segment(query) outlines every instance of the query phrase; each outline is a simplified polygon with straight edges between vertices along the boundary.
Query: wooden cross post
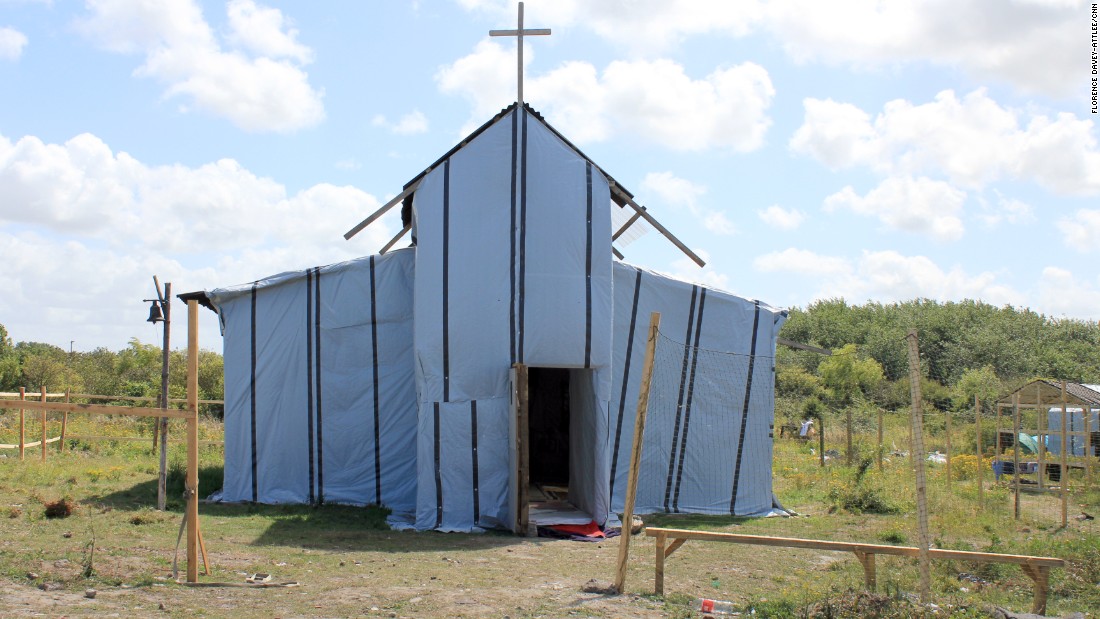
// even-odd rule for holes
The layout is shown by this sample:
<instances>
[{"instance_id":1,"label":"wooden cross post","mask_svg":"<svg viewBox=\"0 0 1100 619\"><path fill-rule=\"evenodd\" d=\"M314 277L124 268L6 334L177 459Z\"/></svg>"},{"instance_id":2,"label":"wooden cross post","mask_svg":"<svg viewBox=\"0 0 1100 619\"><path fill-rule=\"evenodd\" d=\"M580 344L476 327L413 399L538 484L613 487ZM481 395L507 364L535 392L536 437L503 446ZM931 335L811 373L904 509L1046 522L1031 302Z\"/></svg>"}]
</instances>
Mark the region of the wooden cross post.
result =
<instances>
[{"instance_id":1,"label":"wooden cross post","mask_svg":"<svg viewBox=\"0 0 1100 619\"><path fill-rule=\"evenodd\" d=\"M524 7L524 2L518 2L518 16L517 29L511 30L489 30L489 36L512 36L517 37L517 49L518 65L517 72L518 76L517 101L521 108L523 104L523 37L526 35L551 35L551 29L524 29L523 25Z\"/></svg>"}]
</instances>

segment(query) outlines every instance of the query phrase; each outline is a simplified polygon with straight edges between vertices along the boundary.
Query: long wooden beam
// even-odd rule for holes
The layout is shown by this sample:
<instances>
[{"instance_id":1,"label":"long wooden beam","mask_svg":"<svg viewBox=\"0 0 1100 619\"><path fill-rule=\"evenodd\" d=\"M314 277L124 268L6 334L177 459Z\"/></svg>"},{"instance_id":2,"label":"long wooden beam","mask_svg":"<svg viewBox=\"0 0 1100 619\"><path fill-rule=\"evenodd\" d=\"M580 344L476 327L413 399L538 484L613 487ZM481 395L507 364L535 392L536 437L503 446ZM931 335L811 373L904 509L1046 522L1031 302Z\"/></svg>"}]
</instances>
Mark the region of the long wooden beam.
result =
<instances>
[{"instance_id":1,"label":"long wooden beam","mask_svg":"<svg viewBox=\"0 0 1100 619\"><path fill-rule=\"evenodd\" d=\"M611 182L610 188L619 198L629 205L643 218L690 258L700 267L705 267L705 262L667 229L649 214L644 207L639 205L625 192L616 183Z\"/></svg>"},{"instance_id":2,"label":"long wooden beam","mask_svg":"<svg viewBox=\"0 0 1100 619\"><path fill-rule=\"evenodd\" d=\"M612 236L612 241L614 242L632 226L641 216L640 212L636 211L619 229Z\"/></svg>"},{"instance_id":3,"label":"long wooden beam","mask_svg":"<svg viewBox=\"0 0 1100 619\"><path fill-rule=\"evenodd\" d=\"M777 338L777 343L791 348L809 351L828 356L832 356L832 350L821 348L797 342L783 338Z\"/></svg>"},{"instance_id":4,"label":"long wooden beam","mask_svg":"<svg viewBox=\"0 0 1100 619\"><path fill-rule=\"evenodd\" d=\"M394 206L401 202L407 196L415 192L419 185L419 182L408 187L350 230L344 234L345 240L349 240L357 234L386 213Z\"/></svg>"},{"instance_id":5,"label":"long wooden beam","mask_svg":"<svg viewBox=\"0 0 1100 619\"><path fill-rule=\"evenodd\" d=\"M123 415L142 417L160 417L187 418L190 414L185 410L168 410L148 408L55 402L39 402L27 400L0 400L0 409L17 409L55 411L71 413L80 412L92 414Z\"/></svg>"},{"instance_id":6,"label":"long wooden beam","mask_svg":"<svg viewBox=\"0 0 1100 619\"><path fill-rule=\"evenodd\" d=\"M655 537L661 534L670 539L688 539L770 546L801 548L847 552L857 552L912 557L917 557L920 549L914 547L781 537L649 527L646 531L646 536ZM941 559L1062 567L1066 562L1060 558L929 548L929 554Z\"/></svg>"},{"instance_id":7,"label":"long wooden beam","mask_svg":"<svg viewBox=\"0 0 1100 619\"><path fill-rule=\"evenodd\" d=\"M405 234L409 232L411 228L411 224L407 225L392 238L379 252L380 256L384 254L396 244Z\"/></svg>"}]
</instances>

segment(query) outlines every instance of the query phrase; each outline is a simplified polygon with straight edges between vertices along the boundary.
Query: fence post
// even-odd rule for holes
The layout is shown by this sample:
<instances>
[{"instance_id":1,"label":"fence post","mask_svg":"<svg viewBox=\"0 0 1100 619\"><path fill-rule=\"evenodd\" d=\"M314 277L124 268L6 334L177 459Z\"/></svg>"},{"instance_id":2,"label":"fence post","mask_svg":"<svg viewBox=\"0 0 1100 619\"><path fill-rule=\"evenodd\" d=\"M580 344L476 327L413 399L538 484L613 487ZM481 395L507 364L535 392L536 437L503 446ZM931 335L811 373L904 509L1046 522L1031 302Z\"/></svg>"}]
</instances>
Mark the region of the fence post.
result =
<instances>
[{"instance_id":1,"label":"fence post","mask_svg":"<svg viewBox=\"0 0 1100 619\"><path fill-rule=\"evenodd\" d=\"M883 469L884 433L884 415L882 407L878 407L878 433L877 438L878 442L877 455L877 463L878 469L881 473Z\"/></svg>"},{"instance_id":2,"label":"fence post","mask_svg":"<svg viewBox=\"0 0 1100 619\"><path fill-rule=\"evenodd\" d=\"M651 316L637 405L627 490L625 500L616 576L614 587L619 594L624 593L627 562L629 554L629 543L632 532L632 524L637 485L638 470L642 449L655 351L661 316L659 312L653 312Z\"/></svg>"},{"instance_id":3,"label":"fence post","mask_svg":"<svg viewBox=\"0 0 1100 619\"><path fill-rule=\"evenodd\" d=\"M1062 412L1061 435L1061 442L1060 446L1061 452L1060 470L1061 502L1061 520L1063 529L1067 528L1068 504L1068 494L1069 476L1067 446L1067 432L1068 402L1066 381L1061 381ZM1083 416L1089 414L1091 408L1088 403L1084 403L1082 408Z\"/></svg>"},{"instance_id":4,"label":"fence post","mask_svg":"<svg viewBox=\"0 0 1100 619\"><path fill-rule=\"evenodd\" d=\"M20 461L24 461L25 447L25 410L21 408L19 411L19 457ZM21 401L25 400L25 387L19 387L19 398Z\"/></svg>"},{"instance_id":5,"label":"fence post","mask_svg":"<svg viewBox=\"0 0 1100 619\"><path fill-rule=\"evenodd\" d=\"M983 449L982 448L981 421L981 410L980 399L975 394L975 413L976 435L977 474L979 509L984 509L984 482L984 468L982 464Z\"/></svg>"},{"instance_id":6,"label":"fence post","mask_svg":"<svg viewBox=\"0 0 1100 619\"><path fill-rule=\"evenodd\" d=\"M930 566L928 522L924 454L922 418L923 414L921 399L918 339L916 329L910 329L907 336L908 342L908 356L912 404L910 418L910 424L913 441L911 447L912 460L915 467L916 489L918 512L920 583L920 599L922 604L928 604L930 600Z\"/></svg>"},{"instance_id":7,"label":"fence post","mask_svg":"<svg viewBox=\"0 0 1100 619\"><path fill-rule=\"evenodd\" d=\"M188 300L187 404L189 414L187 418L187 464L186 481L187 499L186 510L187 532L187 582L197 582L198 570L198 461L198 382L197 378L198 364L198 303L194 300Z\"/></svg>"},{"instance_id":8,"label":"fence post","mask_svg":"<svg viewBox=\"0 0 1100 619\"><path fill-rule=\"evenodd\" d=\"M851 467L853 461L852 426L853 423L851 405L846 408L846 465Z\"/></svg>"},{"instance_id":9,"label":"fence post","mask_svg":"<svg viewBox=\"0 0 1100 619\"><path fill-rule=\"evenodd\" d=\"M819 413L818 420L820 425L819 432L819 464L820 468L825 468L825 432L826 426L824 422L824 415Z\"/></svg>"},{"instance_id":10,"label":"fence post","mask_svg":"<svg viewBox=\"0 0 1100 619\"><path fill-rule=\"evenodd\" d=\"M1014 519L1019 520L1021 511L1020 498L1020 444L1019 440L1020 428L1020 401L1019 392L1015 392L1013 396L1013 476L1014 502Z\"/></svg>"},{"instance_id":11,"label":"fence post","mask_svg":"<svg viewBox=\"0 0 1100 619\"><path fill-rule=\"evenodd\" d=\"M47 440L47 412L45 408L43 408L40 415L41 425L41 461L46 462ZM47 399L47 391L45 386L41 386L40 402L45 403Z\"/></svg>"},{"instance_id":12,"label":"fence post","mask_svg":"<svg viewBox=\"0 0 1100 619\"><path fill-rule=\"evenodd\" d=\"M62 415L62 421L59 444L59 452L65 452L65 440L67 428L68 411L64 411ZM70 390L66 389L64 400L66 404L70 404Z\"/></svg>"},{"instance_id":13,"label":"fence post","mask_svg":"<svg viewBox=\"0 0 1100 619\"><path fill-rule=\"evenodd\" d=\"M948 489L952 489L953 480L951 474L952 473L951 464L952 451L951 436L952 427L951 422L951 411L946 411L945 416L946 448L946 472Z\"/></svg>"}]
</instances>

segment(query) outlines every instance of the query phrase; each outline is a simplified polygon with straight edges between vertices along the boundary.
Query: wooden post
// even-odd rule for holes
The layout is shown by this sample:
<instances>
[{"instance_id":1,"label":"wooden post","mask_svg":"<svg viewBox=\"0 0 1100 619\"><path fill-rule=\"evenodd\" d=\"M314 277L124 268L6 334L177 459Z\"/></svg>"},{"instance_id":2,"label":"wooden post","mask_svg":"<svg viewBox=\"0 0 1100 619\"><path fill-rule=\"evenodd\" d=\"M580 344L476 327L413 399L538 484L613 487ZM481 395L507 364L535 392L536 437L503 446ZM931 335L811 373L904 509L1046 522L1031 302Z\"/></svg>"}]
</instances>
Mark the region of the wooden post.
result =
<instances>
[{"instance_id":1,"label":"wooden post","mask_svg":"<svg viewBox=\"0 0 1100 619\"><path fill-rule=\"evenodd\" d=\"M186 485L187 502L186 509L187 533L187 582L197 582L198 574L198 415L198 305L196 300L188 300L187 406L189 414L187 418L187 462Z\"/></svg>"},{"instance_id":2,"label":"wooden post","mask_svg":"<svg viewBox=\"0 0 1100 619\"><path fill-rule=\"evenodd\" d=\"M953 484L951 464L952 453L951 434L952 429L951 420L951 412L947 410L945 416L946 448L946 472L948 489L950 490Z\"/></svg>"},{"instance_id":3,"label":"wooden post","mask_svg":"<svg viewBox=\"0 0 1100 619\"><path fill-rule=\"evenodd\" d=\"M908 355L912 404L910 418L910 424L913 440L911 452L915 470L916 492L918 511L920 581L920 599L922 604L930 604L930 567L928 522L922 418L923 414L921 401L919 355L917 329L910 329L907 336L908 342Z\"/></svg>"},{"instance_id":4,"label":"wooden post","mask_svg":"<svg viewBox=\"0 0 1100 619\"><path fill-rule=\"evenodd\" d=\"M995 444L994 455L1000 459L1001 454L1001 443L1000 439L1001 427L1001 418L1002 404L998 401L995 405Z\"/></svg>"},{"instance_id":5,"label":"wooden post","mask_svg":"<svg viewBox=\"0 0 1100 619\"><path fill-rule=\"evenodd\" d=\"M1085 404L1083 407L1084 427L1085 456L1084 468L1085 466L1086 492L1092 488L1092 483L1091 462L1093 458L1093 448L1091 436L1091 407Z\"/></svg>"},{"instance_id":6,"label":"wooden post","mask_svg":"<svg viewBox=\"0 0 1100 619\"><path fill-rule=\"evenodd\" d=\"M820 426L819 431L819 466L824 469L825 463L825 430L824 415L819 413L818 420Z\"/></svg>"},{"instance_id":7,"label":"wooden post","mask_svg":"<svg viewBox=\"0 0 1100 619\"><path fill-rule=\"evenodd\" d=\"M983 450L982 445L981 422L981 405L979 397L975 395L975 416L976 438L977 470L979 509L984 509L984 468L982 462Z\"/></svg>"},{"instance_id":8,"label":"wooden post","mask_svg":"<svg viewBox=\"0 0 1100 619\"><path fill-rule=\"evenodd\" d=\"M876 578L875 557L874 553L859 551L855 551L854 553L863 567L865 576L865 584L868 591L874 594L876 587Z\"/></svg>"},{"instance_id":9,"label":"wooden post","mask_svg":"<svg viewBox=\"0 0 1100 619\"><path fill-rule=\"evenodd\" d=\"M654 590L656 595L663 595L664 591L665 546L667 537L666 533L661 532L656 535L655 540L655 575Z\"/></svg>"},{"instance_id":10,"label":"wooden post","mask_svg":"<svg viewBox=\"0 0 1100 619\"><path fill-rule=\"evenodd\" d=\"M1046 485L1045 481L1046 475L1046 442L1048 430L1048 423L1041 406L1042 400L1042 393L1040 385L1036 384L1036 401L1035 408L1037 416L1036 419L1036 426L1038 439L1037 452L1038 468L1037 485L1042 490Z\"/></svg>"},{"instance_id":11,"label":"wooden post","mask_svg":"<svg viewBox=\"0 0 1100 619\"><path fill-rule=\"evenodd\" d=\"M518 363L514 366L516 371L517 409L517 443L518 469L517 478L518 482L517 495L516 530L517 534L525 536L529 534L529 509L528 488L530 483L529 416L529 380L528 366Z\"/></svg>"},{"instance_id":12,"label":"wooden post","mask_svg":"<svg viewBox=\"0 0 1100 619\"><path fill-rule=\"evenodd\" d=\"M59 444L59 451L64 453L66 438L67 426L68 412L66 411L62 413L62 421ZM66 404L70 404L70 390L66 389L64 400Z\"/></svg>"},{"instance_id":13,"label":"wooden post","mask_svg":"<svg viewBox=\"0 0 1100 619\"><path fill-rule=\"evenodd\" d=\"M1069 474L1067 452L1067 432L1068 402L1066 381L1061 381L1062 419L1060 436L1061 440L1060 449L1061 449L1060 474L1059 478L1061 494L1061 520L1063 529L1067 528ZM1083 407L1084 415L1090 411L1088 403L1084 403Z\"/></svg>"},{"instance_id":14,"label":"wooden post","mask_svg":"<svg viewBox=\"0 0 1100 619\"><path fill-rule=\"evenodd\" d=\"M846 465L851 466L853 462L852 427L853 424L851 406L847 406L846 409Z\"/></svg>"},{"instance_id":15,"label":"wooden post","mask_svg":"<svg viewBox=\"0 0 1100 619\"><path fill-rule=\"evenodd\" d=\"M660 322L660 313L652 312L650 321L637 406L630 463L620 539L616 577L614 587L619 594L624 592L627 564L637 486L638 471L642 449L656 343Z\"/></svg>"},{"instance_id":16,"label":"wooden post","mask_svg":"<svg viewBox=\"0 0 1100 619\"><path fill-rule=\"evenodd\" d=\"M46 462L47 442L47 412L45 408L40 411L41 431L41 443L40 447L41 455L41 461ZM40 393L40 402L45 403L47 400L47 391L45 386L42 385Z\"/></svg>"},{"instance_id":17,"label":"wooden post","mask_svg":"<svg viewBox=\"0 0 1100 619\"><path fill-rule=\"evenodd\" d=\"M165 282L162 297L158 278L154 275L154 282L157 288L157 292L163 312L163 332L161 388L160 397L161 408L166 411L169 407L169 369L170 347L171 309L171 282ZM157 431L154 435L159 435L159 457L157 509L163 511L166 507L167 451L168 417L162 417L155 420Z\"/></svg>"},{"instance_id":18,"label":"wooden post","mask_svg":"<svg viewBox=\"0 0 1100 619\"><path fill-rule=\"evenodd\" d=\"M25 411L21 408L19 411L19 457L20 461L24 461L25 447ZM19 387L19 398L21 401L25 400L25 387Z\"/></svg>"},{"instance_id":19,"label":"wooden post","mask_svg":"<svg viewBox=\"0 0 1100 619\"><path fill-rule=\"evenodd\" d=\"M1020 482L1019 470L1020 460L1020 444L1019 440L1020 424L1019 392L1015 392L1013 398L1013 463L1014 517L1017 521L1020 517Z\"/></svg>"},{"instance_id":20,"label":"wooden post","mask_svg":"<svg viewBox=\"0 0 1100 619\"><path fill-rule=\"evenodd\" d=\"M1034 586L1033 613L1040 615L1044 615L1046 610L1049 587L1049 574L1050 568L1046 566L1035 566L1032 570L1034 574L1033 578Z\"/></svg>"},{"instance_id":21,"label":"wooden post","mask_svg":"<svg viewBox=\"0 0 1100 619\"><path fill-rule=\"evenodd\" d=\"M878 407L878 427L877 440L878 444L877 449L877 461L878 469L881 473L883 469L884 434L884 413L882 407Z\"/></svg>"}]
</instances>

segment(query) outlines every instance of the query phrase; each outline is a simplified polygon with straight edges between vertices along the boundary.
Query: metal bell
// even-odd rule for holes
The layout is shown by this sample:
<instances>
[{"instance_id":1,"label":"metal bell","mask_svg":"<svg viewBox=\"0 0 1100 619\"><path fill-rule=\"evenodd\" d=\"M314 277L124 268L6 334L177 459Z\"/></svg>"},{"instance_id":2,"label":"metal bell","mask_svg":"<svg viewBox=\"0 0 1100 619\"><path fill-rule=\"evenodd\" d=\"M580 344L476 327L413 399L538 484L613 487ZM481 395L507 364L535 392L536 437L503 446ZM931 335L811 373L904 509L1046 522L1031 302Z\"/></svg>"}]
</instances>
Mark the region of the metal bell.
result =
<instances>
[{"instance_id":1,"label":"metal bell","mask_svg":"<svg viewBox=\"0 0 1100 619\"><path fill-rule=\"evenodd\" d=\"M153 323L159 322L164 320L163 314L160 305L157 301L152 301L150 307L149 316L147 320L148 322Z\"/></svg>"}]
</instances>

